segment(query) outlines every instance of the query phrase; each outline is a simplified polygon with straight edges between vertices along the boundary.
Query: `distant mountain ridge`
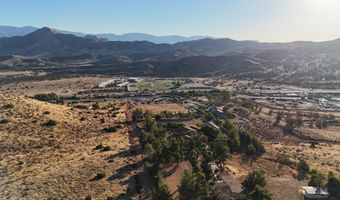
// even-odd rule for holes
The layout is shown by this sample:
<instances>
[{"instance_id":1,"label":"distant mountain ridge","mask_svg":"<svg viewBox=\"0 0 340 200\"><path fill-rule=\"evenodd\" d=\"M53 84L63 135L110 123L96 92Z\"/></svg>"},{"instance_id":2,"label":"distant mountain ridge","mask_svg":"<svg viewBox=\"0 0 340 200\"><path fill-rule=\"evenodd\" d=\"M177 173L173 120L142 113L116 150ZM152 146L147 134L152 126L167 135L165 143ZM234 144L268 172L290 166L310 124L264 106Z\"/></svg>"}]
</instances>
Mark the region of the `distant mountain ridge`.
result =
<instances>
[{"instance_id":1,"label":"distant mountain ridge","mask_svg":"<svg viewBox=\"0 0 340 200\"><path fill-rule=\"evenodd\" d=\"M79 37L83 37L88 35L92 35L111 41L148 41L154 43L159 44L163 43L172 44L180 42L189 41L207 38L215 38L210 36L192 36L188 37L176 35L158 36L150 34L142 33L129 33L117 35L118 34L108 33L94 34L90 34L79 32L52 29L60 33L67 34L71 34ZM31 26L20 27L8 26L0 26L0 38L6 37L23 36L33 32L39 29L39 28Z\"/></svg>"},{"instance_id":2,"label":"distant mountain ridge","mask_svg":"<svg viewBox=\"0 0 340 200\"><path fill-rule=\"evenodd\" d=\"M283 80L295 80L326 79L330 78L336 80L340 64L340 39L322 42L308 42L301 41L285 43L274 43L251 41L239 41L226 38L222 39L212 39L208 38L171 44L158 44L147 41L109 41L100 37L91 35L77 36L73 34L63 34L56 30L45 27L23 36L8 37L0 38L0 69L21 69L48 70L49 72L70 73L113 74L139 76L143 75L148 76L210 76L214 75L238 77L255 77L274 78L278 77Z\"/></svg>"},{"instance_id":3,"label":"distant mountain ridge","mask_svg":"<svg viewBox=\"0 0 340 200\"><path fill-rule=\"evenodd\" d=\"M282 58L282 53L287 56L305 55L303 54L313 55L326 54L336 56L340 55L340 39L323 42L304 42L274 43L265 43L254 41L239 41L226 38L222 39L211 39L209 38L197 40L181 42L173 44L165 44L167 43L158 44L147 41L109 41L93 35L87 35L79 37L72 34L63 34L56 30L45 27L23 36L8 37L0 38L0 56L18 55L27 56L40 56L44 57L65 56L74 56L83 54L104 55L120 55L150 58L155 56L178 58L189 56L194 56L201 55L212 56L229 55L235 53L247 53L251 55L260 54L262 58L272 59L270 57ZM279 53L281 56L277 55Z\"/></svg>"}]
</instances>

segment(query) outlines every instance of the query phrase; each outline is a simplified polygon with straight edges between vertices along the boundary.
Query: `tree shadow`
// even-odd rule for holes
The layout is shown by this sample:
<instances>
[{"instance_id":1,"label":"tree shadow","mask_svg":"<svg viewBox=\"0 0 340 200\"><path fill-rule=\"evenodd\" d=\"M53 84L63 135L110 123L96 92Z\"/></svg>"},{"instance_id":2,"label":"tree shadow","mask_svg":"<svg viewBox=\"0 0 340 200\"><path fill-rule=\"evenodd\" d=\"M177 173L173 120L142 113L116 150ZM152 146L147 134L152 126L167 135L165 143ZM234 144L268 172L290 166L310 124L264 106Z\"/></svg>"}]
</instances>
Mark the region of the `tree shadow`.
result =
<instances>
[{"instance_id":1,"label":"tree shadow","mask_svg":"<svg viewBox=\"0 0 340 200\"><path fill-rule=\"evenodd\" d=\"M135 146L130 149L123 151L117 153L109 156L104 160L113 160L117 158L122 158L133 157L138 156L142 154L142 150L139 147Z\"/></svg>"},{"instance_id":2,"label":"tree shadow","mask_svg":"<svg viewBox=\"0 0 340 200\"><path fill-rule=\"evenodd\" d=\"M127 189L125 193L122 193L114 197L115 200L129 200L133 198L131 197L139 197L136 199L141 199L141 193L142 187L139 181L138 177L140 174L141 173L134 175L130 177L122 182L123 184L127 184Z\"/></svg>"},{"instance_id":3,"label":"tree shadow","mask_svg":"<svg viewBox=\"0 0 340 200\"><path fill-rule=\"evenodd\" d=\"M135 171L140 168L143 164L143 160L141 160L135 163L128 164L124 166L123 166L116 170L114 174L107 178L108 181L117 180L124 178L127 174L133 171Z\"/></svg>"},{"instance_id":4,"label":"tree shadow","mask_svg":"<svg viewBox=\"0 0 340 200\"><path fill-rule=\"evenodd\" d=\"M168 167L172 167L170 169L166 168L168 169L164 170L163 175L164 177L168 177L172 175L174 173L175 173L178 167L178 165L177 164L173 164Z\"/></svg>"}]
</instances>

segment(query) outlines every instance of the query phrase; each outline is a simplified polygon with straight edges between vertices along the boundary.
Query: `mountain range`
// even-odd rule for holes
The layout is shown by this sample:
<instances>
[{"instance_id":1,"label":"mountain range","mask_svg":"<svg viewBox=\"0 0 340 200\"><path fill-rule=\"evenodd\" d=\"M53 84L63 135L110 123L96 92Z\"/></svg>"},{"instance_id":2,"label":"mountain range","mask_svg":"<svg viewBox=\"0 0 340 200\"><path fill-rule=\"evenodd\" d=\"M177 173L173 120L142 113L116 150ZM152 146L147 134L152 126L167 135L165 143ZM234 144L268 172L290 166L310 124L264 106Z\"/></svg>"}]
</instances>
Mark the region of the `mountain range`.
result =
<instances>
[{"instance_id":1,"label":"mountain range","mask_svg":"<svg viewBox=\"0 0 340 200\"><path fill-rule=\"evenodd\" d=\"M157 76L207 76L216 75L221 76L260 77L285 80L300 79L306 80L311 79L317 79L332 78L337 80L340 69L340 39L322 42L307 42L302 41L286 43L263 43L255 41L240 41L229 39L214 39L208 38L171 44L158 44L147 41L110 41L93 35L77 36L73 34L65 34L50 28L45 27L31 32L26 35L0 38L0 68L45 70L56 73L87 73Z\"/></svg>"},{"instance_id":2,"label":"mountain range","mask_svg":"<svg viewBox=\"0 0 340 200\"><path fill-rule=\"evenodd\" d=\"M54 31L65 34L71 34L80 37L82 37L90 35L110 41L147 41L158 44L163 43L173 44L179 42L195 40L207 38L214 38L209 36L192 36L188 37L176 35L158 36L150 34L142 33L128 33L119 35L111 33L89 34L78 32L59 30L53 29ZM0 38L7 37L21 36L26 35L35 31L39 29L39 28L31 26L18 27L12 26L0 26Z\"/></svg>"}]
</instances>

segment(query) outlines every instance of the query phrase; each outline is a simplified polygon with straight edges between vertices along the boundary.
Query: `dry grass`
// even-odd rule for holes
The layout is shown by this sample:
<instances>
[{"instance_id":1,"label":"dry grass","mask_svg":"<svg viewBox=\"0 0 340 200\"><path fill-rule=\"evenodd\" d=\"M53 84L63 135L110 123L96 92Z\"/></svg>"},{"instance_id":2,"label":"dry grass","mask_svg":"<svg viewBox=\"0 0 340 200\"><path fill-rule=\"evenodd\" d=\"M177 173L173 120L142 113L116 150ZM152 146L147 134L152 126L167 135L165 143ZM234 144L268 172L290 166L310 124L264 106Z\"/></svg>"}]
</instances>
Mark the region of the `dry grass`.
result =
<instances>
[{"instance_id":1,"label":"dry grass","mask_svg":"<svg viewBox=\"0 0 340 200\"><path fill-rule=\"evenodd\" d=\"M14 109L0 110L0 117L11 121L7 124L0 125L0 146L2 152L0 158L0 199L81 199L89 194L95 199L104 199L109 196L116 196L127 192L128 187L133 188L134 181L131 177L135 173L128 168L124 170L126 166L133 163L136 159L123 152L129 152L130 147L127 127L123 126L118 132L108 134L101 131L104 127L115 124L118 118L124 120L124 114L120 114L115 118L110 117L107 110L94 111L90 110L86 111L75 109L62 105L55 105L21 97L0 95L0 107L9 102L14 104ZM41 126L49 119L57 121L57 125L52 127ZM99 144L111 147L109 151L92 150ZM105 172L106 176L103 180L91 180L99 172ZM100 118L105 118L105 123L100 123ZM127 108L122 106L119 111L123 111ZM42 114L47 110L51 114ZM85 121L80 121L81 117L85 117ZM131 195L134 191L128 190Z\"/></svg>"},{"instance_id":2,"label":"dry grass","mask_svg":"<svg viewBox=\"0 0 340 200\"><path fill-rule=\"evenodd\" d=\"M303 159L307 161L312 169L317 169L325 175L327 175L329 171L333 171L336 174L340 175L340 144L331 144L321 143L314 148L310 148L310 143L290 144L285 143L281 143L271 144L266 144L269 156L275 157L279 153L284 153L297 162L299 159Z\"/></svg>"},{"instance_id":3,"label":"dry grass","mask_svg":"<svg viewBox=\"0 0 340 200\"><path fill-rule=\"evenodd\" d=\"M184 107L181 105L173 103L170 103L166 104L139 104L135 107L138 108L140 108L144 110L147 110L153 113L158 113L162 111L179 112L188 112L188 110Z\"/></svg>"},{"instance_id":4,"label":"dry grass","mask_svg":"<svg viewBox=\"0 0 340 200\"><path fill-rule=\"evenodd\" d=\"M48 93L52 91L58 94L72 94L77 92L81 90L86 90L91 88L108 79L103 77L82 77L78 78L71 78L55 80L33 81L22 82L18 83L13 83L2 85L0 87L0 94L26 95L33 95L39 93Z\"/></svg>"}]
</instances>

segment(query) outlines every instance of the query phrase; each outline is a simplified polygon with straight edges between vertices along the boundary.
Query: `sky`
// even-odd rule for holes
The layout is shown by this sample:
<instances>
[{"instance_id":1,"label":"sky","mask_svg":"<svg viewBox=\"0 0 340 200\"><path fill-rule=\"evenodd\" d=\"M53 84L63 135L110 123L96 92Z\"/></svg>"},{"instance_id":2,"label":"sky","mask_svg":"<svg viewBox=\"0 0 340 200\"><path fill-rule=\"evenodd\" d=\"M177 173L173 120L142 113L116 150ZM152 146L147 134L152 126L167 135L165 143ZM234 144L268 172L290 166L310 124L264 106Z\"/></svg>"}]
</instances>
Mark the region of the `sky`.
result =
<instances>
[{"instance_id":1,"label":"sky","mask_svg":"<svg viewBox=\"0 0 340 200\"><path fill-rule=\"evenodd\" d=\"M48 27L64 30L84 32L92 34L97 33L113 33L118 34L134 32L148 33L158 35L181 35L188 36L197 35L223 37L241 40L275 41L282 42L301 40L321 41L340 38L340 0L0 0L0 25Z\"/></svg>"}]
</instances>

